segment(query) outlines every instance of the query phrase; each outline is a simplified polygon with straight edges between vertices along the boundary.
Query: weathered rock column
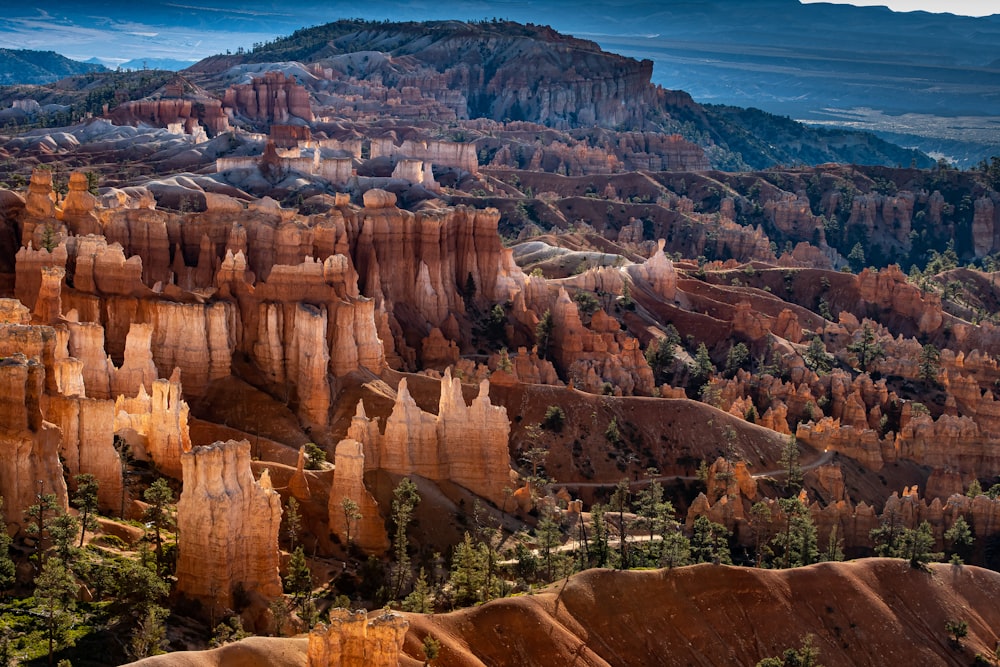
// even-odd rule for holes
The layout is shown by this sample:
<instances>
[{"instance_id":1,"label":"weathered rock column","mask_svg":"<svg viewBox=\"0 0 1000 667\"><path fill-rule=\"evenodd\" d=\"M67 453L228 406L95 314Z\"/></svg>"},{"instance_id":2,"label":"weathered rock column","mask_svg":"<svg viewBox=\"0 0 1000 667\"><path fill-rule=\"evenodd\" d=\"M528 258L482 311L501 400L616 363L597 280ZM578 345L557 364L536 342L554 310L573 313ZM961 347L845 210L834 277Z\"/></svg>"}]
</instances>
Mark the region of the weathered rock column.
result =
<instances>
[{"instance_id":1,"label":"weathered rock column","mask_svg":"<svg viewBox=\"0 0 1000 667\"><path fill-rule=\"evenodd\" d=\"M277 598L283 592L279 572L278 537L282 513L280 496L272 487L266 469L258 482L250 471L250 442L230 440L192 449L181 454L183 473L183 490L178 505L177 519L180 538L177 572L178 590L185 595L215 609L234 608L234 589L240 586L248 593L268 599Z\"/></svg>"}]
</instances>

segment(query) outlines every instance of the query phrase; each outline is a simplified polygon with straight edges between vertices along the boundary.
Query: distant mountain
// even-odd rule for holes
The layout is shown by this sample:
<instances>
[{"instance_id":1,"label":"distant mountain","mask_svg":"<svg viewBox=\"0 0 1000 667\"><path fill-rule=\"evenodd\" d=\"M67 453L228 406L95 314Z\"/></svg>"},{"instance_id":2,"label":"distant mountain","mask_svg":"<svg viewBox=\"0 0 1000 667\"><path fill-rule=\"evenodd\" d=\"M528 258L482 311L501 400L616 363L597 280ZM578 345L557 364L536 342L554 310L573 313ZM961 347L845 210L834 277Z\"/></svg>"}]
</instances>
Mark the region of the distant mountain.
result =
<instances>
[{"instance_id":1,"label":"distant mountain","mask_svg":"<svg viewBox=\"0 0 1000 667\"><path fill-rule=\"evenodd\" d=\"M53 51L41 51L0 49L0 85L31 84L42 84L49 83L68 76L105 71L105 67L99 64L85 63L69 59Z\"/></svg>"},{"instance_id":2,"label":"distant mountain","mask_svg":"<svg viewBox=\"0 0 1000 667\"><path fill-rule=\"evenodd\" d=\"M137 58L120 64L119 67L123 70L156 70L179 71L191 66L196 61L192 60L182 60L170 58Z\"/></svg>"},{"instance_id":3,"label":"distant mountain","mask_svg":"<svg viewBox=\"0 0 1000 667\"><path fill-rule=\"evenodd\" d=\"M247 52L204 59L186 71L207 89L219 95L235 78L243 78L250 69L294 61L329 68L341 74L337 81L364 81L375 89L387 86L400 90L411 86L441 102L460 118L526 121L561 129L600 127L616 130L676 133L704 147L714 167L728 170L761 169L777 164L789 165L846 162L862 164L932 166L933 160L918 151L903 149L867 133L848 130L810 128L798 122L756 110L701 106L684 91L667 90L651 83L653 64L602 50L597 43L562 34L549 27L498 20L474 22L446 21L392 23L347 20L299 30ZM313 90L319 100L332 92L326 82Z\"/></svg>"}]
</instances>

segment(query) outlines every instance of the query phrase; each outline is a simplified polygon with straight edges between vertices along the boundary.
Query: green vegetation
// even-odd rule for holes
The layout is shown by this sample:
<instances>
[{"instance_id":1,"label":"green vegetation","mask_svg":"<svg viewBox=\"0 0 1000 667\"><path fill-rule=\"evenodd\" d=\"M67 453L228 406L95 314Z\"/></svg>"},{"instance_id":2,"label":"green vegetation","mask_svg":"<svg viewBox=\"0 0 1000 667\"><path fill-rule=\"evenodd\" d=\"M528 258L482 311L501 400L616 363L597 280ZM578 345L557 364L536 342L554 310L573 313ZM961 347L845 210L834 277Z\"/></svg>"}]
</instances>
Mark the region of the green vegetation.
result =
<instances>
[{"instance_id":1,"label":"green vegetation","mask_svg":"<svg viewBox=\"0 0 1000 667\"><path fill-rule=\"evenodd\" d=\"M327 455L325 450L314 442L309 442L304 445L305 448L306 468L310 470L318 470L322 469L327 461Z\"/></svg>"}]
</instances>

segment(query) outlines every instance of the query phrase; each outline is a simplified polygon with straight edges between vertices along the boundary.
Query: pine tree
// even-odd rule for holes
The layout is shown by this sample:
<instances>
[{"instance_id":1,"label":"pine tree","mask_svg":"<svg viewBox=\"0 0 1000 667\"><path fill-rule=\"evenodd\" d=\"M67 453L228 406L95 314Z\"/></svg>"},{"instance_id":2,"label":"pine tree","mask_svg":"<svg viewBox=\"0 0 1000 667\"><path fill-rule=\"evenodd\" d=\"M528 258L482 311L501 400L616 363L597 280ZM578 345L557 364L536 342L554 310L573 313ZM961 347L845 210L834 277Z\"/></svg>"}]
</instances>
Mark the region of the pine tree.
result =
<instances>
[{"instance_id":1,"label":"pine tree","mask_svg":"<svg viewBox=\"0 0 1000 667\"><path fill-rule=\"evenodd\" d=\"M390 601L398 600L412 577L408 547L408 529L414 511L420 500L416 485L408 478L403 478L393 493L392 510L392 519L395 529L393 544L394 562L390 572L389 591Z\"/></svg>"},{"instance_id":2,"label":"pine tree","mask_svg":"<svg viewBox=\"0 0 1000 667\"><path fill-rule=\"evenodd\" d=\"M629 569L630 565L627 547L628 529L624 516L624 510L630 506L630 486L627 478L623 478L617 484L614 492L609 500L609 506L617 511L619 515L619 550L620 558L619 565L620 569Z\"/></svg>"},{"instance_id":3,"label":"pine tree","mask_svg":"<svg viewBox=\"0 0 1000 667\"><path fill-rule=\"evenodd\" d=\"M919 369L918 373L921 380L932 385L936 384L940 366L940 351L932 344L928 343L922 347L919 359Z\"/></svg>"},{"instance_id":4,"label":"pine tree","mask_svg":"<svg viewBox=\"0 0 1000 667\"><path fill-rule=\"evenodd\" d=\"M945 540L950 544L954 554L958 556L963 562L967 561L971 555L972 546L975 540L972 530L968 523L963 516L959 515L953 524L944 534Z\"/></svg>"},{"instance_id":5,"label":"pine tree","mask_svg":"<svg viewBox=\"0 0 1000 667\"><path fill-rule=\"evenodd\" d=\"M800 450L796 439L794 435L788 437L783 447L779 463L785 475L785 490L789 493L796 493L801 487L803 479L803 472L799 460L799 456Z\"/></svg>"},{"instance_id":6,"label":"pine tree","mask_svg":"<svg viewBox=\"0 0 1000 667\"><path fill-rule=\"evenodd\" d=\"M693 533L690 543L691 560L695 563L713 563L732 564L730 551L728 543L729 532L723 525L712 522L705 516L701 515L696 518L693 525Z\"/></svg>"},{"instance_id":7,"label":"pine tree","mask_svg":"<svg viewBox=\"0 0 1000 667\"><path fill-rule=\"evenodd\" d=\"M294 550L297 544L302 525L302 519L298 509L299 503L295 498L290 496L286 505L286 510L284 514L286 532L289 540L290 549Z\"/></svg>"},{"instance_id":8,"label":"pine tree","mask_svg":"<svg viewBox=\"0 0 1000 667\"><path fill-rule=\"evenodd\" d=\"M819 336L814 336L810 342L804 354L804 361L807 367L814 371L819 375L823 375L831 371L834 359L833 356L827 353L826 348Z\"/></svg>"},{"instance_id":9,"label":"pine tree","mask_svg":"<svg viewBox=\"0 0 1000 667\"><path fill-rule=\"evenodd\" d=\"M909 560L911 567L918 568L923 568L926 563L942 559L943 554L932 551L935 543L935 539L930 524L924 520L916 529L904 529L901 541L901 556Z\"/></svg>"},{"instance_id":10,"label":"pine tree","mask_svg":"<svg viewBox=\"0 0 1000 667\"><path fill-rule=\"evenodd\" d=\"M402 607L404 611L427 614L433 612L431 588L427 580L426 574L423 568L421 568L412 591L402 602Z\"/></svg>"},{"instance_id":11,"label":"pine tree","mask_svg":"<svg viewBox=\"0 0 1000 667\"><path fill-rule=\"evenodd\" d=\"M301 546L297 546L288 562L287 572L284 581L286 590L293 595L300 601L311 595L313 584L311 572L306 561L305 555Z\"/></svg>"},{"instance_id":12,"label":"pine tree","mask_svg":"<svg viewBox=\"0 0 1000 667\"><path fill-rule=\"evenodd\" d=\"M691 369L691 375L693 380L699 385L704 384L716 370L706 346L703 342L699 344L694 361L694 365Z\"/></svg>"},{"instance_id":13,"label":"pine tree","mask_svg":"<svg viewBox=\"0 0 1000 667\"><path fill-rule=\"evenodd\" d=\"M40 491L35 496L36 502L28 508L26 513L32 520L28 527L28 532L34 534L36 539L35 554L41 557L44 553L43 540L47 532L52 516L59 508L55 494Z\"/></svg>"},{"instance_id":14,"label":"pine tree","mask_svg":"<svg viewBox=\"0 0 1000 667\"><path fill-rule=\"evenodd\" d=\"M3 509L3 497L0 495L0 593L10 588L15 583L16 569L15 564L13 560L10 556L10 547L13 542L6 529L6 521Z\"/></svg>"},{"instance_id":15,"label":"pine tree","mask_svg":"<svg viewBox=\"0 0 1000 667\"><path fill-rule=\"evenodd\" d=\"M753 535L754 541L755 567L761 567L768 556L772 553L771 549L767 546L770 539L770 525L772 518L772 513L769 506L763 502L758 502L753 504L750 510L750 525Z\"/></svg>"},{"instance_id":16,"label":"pine tree","mask_svg":"<svg viewBox=\"0 0 1000 667\"><path fill-rule=\"evenodd\" d=\"M456 545L452 558L451 571L449 582L453 592L454 604L459 607L473 605L484 601L486 597L484 589L486 584L485 572L486 568L484 550L481 545L474 542L470 533L466 532L462 542Z\"/></svg>"},{"instance_id":17,"label":"pine tree","mask_svg":"<svg viewBox=\"0 0 1000 667\"><path fill-rule=\"evenodd\" d=\"M146 490L142 496L148 505L143 514L144 521L153 524L156 548L157 564L162 566L163 555L162 542L162 531L169 526L170 520L168 509L168 505L174 502L174 494L165 478L158 478Z\"/></svg>"},{"instance_id":18,"label":"pine tree","mask_svg":"<svg viewBox=\"0 0 1000 667\"><path fill-rule=\"evenodd\" d=\"M879 360L885 358L884 348L878 340L875 330L869 322L865 321L858 339L847 345L846 349L854 355L857 361L858 369L863 373L869 373L875 370Z\"/></svg>"},{"instance_id":19,"label":"pine tree","mask_svg":"<svg viewBox=\"0 0 1000 667\"><path fill-rule=\"evenodd\" d=\"M782 568L798 567L818 562L818 553L816 529L809 513L808 507L798 498L778 499L779 506L785 518L785 524L783 529L774 539L772 543L780 560Z\"/></svg>"},{"instance_id":20,"label":"pine tree","mask_svg":"<svg viewBox=\"0 0 1000 667\"><path fill-rule=\"evenodd\" d=\"M34 597L37 613L43 620L48 648L48 664L52 666L55 650L62 642L71 626L78 587L71 572L63 561L56 556L51 556L45 560L40 573L35 580L36 587Z\"/></svg>"},{"instance_id":21,"label":"pine tree","mask_svg":"<svg viewBox=\"0 0 1000 667\"><path fill-rule=\"evenodd\" d=\"M347 545L351 545L351 527L357 523L362 517L358 503L349 497L344 497L341 502L341 508L344 515L345 523L345 536Z\"/></svg>"},{"instance_id":22,"label":"pine tree","mask_svg":"<svg viewBox=\"0 0 1000 667\"><path fill-rule=\"evenodd\" d=\"M70 566L75 558L74 547L77 536L80 531L80 524L76 517L63 512L58 512L48 523L48 532L53 544L52 547L55 553L66 565Z\"/></svg>"},{"instance_id":23,"label":"pine tree","mask_svg":"<svg viewBox=\"0 0 1000 667\"><path fill-rule=\"evenodd\" d=\"M562 532L558 524L553 518L551 512L546 511L536 527L535 533L540 547L546 570L546 581L552 582L553 578L553 562L555 549L562 543Z\"/></svg>"},{"instance_id":24,"label":"pine tree","mask_svg":"<svg viewBox=\"0 0 1000 667\"><path fill-rule=\"evenodd\" d=\"M543 359L547 359L550 341L554 326L551 312L548 308L540 318L535 330L536 348L539 358Z\"/></svg>"},{"instance_id":25,"label":"pine tree","mask_svg":"<svg viewBox=\"0 0 1000 667\"><path fill-rule=\"evenodd\" d=\"M605 517L605 509L602 505L596 504L591 507L591 516L593 539L593 562L596 567L604 567L608 564L609 554L609 547L607 523Z\"/></svg>"},{"instance_id":26,"label":"pine tree","mask_svg":"<svg viewBox=\"0 0 1000 667\"><path fill-rule=\"evenodd\" d=\"M94 515L98 512L98 499L99 483L93 474L79 474L74 477L77 485L77 489L73 497L72 503L80 512L80 519L81 527L79 547L82 548L84 544L85 532L97 530L98 524Z\"/></svg>"},{"instance_id":27,"label":"pine tree","mask_svg":"<svg viewBox=\"0 0 1000 667\"><path fill-rule=\"evenodd\" d=\"M746 363L750 356L749 350L745 344L741 342L731 347L727 355L725 366L725 374L730 377L735 376L736 372Z\"/></svg>"},{"instance_id":28,"label":"pine tree","mask_svg":"<svg viewBox=\"0 0 1000 667\"><path fill-rule=\"evenodd\" d=\"M669 568L685 566L691 563L691 542L675 525L661 534L661 545L659 561L660 566Z\"/></svg>"}]
</instances>

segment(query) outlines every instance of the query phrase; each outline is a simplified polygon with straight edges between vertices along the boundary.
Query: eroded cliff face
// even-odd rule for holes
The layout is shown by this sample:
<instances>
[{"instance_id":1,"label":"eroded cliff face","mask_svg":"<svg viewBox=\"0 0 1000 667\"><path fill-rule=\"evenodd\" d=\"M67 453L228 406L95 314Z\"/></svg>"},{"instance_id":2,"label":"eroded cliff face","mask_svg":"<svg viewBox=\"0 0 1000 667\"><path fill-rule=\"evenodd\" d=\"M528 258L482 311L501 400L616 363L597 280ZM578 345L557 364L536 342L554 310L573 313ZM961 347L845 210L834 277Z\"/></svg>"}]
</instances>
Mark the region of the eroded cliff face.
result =
<instances>
[{"instance_id":1,"label":"eroded cliff face","mask_svg":"<svg viewBox=\"0 0 1000 667\"><path fill-rule=\"evenodd\" d=\"M233 85L223 95L223 105L235 113L250 119L273 124L286 125L295 118L300 122L308 122L314 120L308 91L292 77L287 77L281 72L266 72L264 76L252 78L250 83Z\"/></svg>"},{"instance_id":2,"label":"eroded cliff face","mask_svg":"<svg viewBox=\"0 0 1000 667\"><path fill-rule=\"evenodd\" d=\"M385 424L384 432L380 433L376 424L368 418L360 404L349 431L349 437L362 443L364 451L363 462L367 469L380 469L400 475L417 475L432 480L451 480L501 507L505 499L505 489L514 488L508 445L510 425L505 408L492 405L489 396L489 382L485 380L480 384L478 396L467 406L463 397L461 381L446 370L443 378L437 416L420 410L409 391L406 379L400 380L393 409ZM345 448L345 455L353 446L341 443ZM331 503L340 501L331 496Z\"/></svg>"},{"instance_id":3,"label":"eroded cliff face","mask_svg":"<svg viewBox=\"0 0 1000 667\"><path fill-rule=\"evenodd\" d=\"M183 486L177 509L178 530L181 535L177 567L177 590L188 598L197 600L207 607L219 610L233 607L234 593L239 586L251 596L271 600L281 595L282 589L279 568L278 536L282 513L280 496L272 487L266 470L257 481L250 470L250 442L225 441L198 447L182 454Z\"/></svg>"}]
</instances>

